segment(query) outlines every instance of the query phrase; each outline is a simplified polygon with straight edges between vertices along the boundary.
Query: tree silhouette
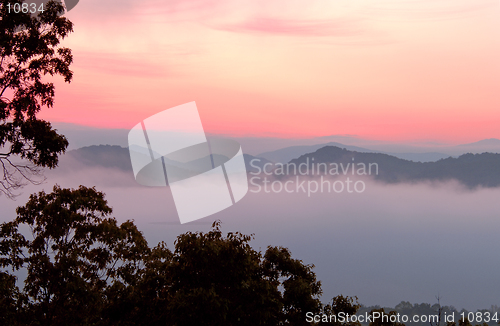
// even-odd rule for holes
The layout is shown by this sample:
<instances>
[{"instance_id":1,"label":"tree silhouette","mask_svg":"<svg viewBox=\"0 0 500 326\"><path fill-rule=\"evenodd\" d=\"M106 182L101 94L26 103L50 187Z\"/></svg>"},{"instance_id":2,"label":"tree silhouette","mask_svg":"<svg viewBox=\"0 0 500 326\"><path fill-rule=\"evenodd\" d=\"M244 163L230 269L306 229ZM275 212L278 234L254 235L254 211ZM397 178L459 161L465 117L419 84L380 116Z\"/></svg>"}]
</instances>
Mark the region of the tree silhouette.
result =
<instances>
[{"instance_id":1,"label":"tree silhouette","mask_svg":"<svg viewBox=\"0 0 500 326\"><path fill-rule=\"evenodd\" d=\"M374 320L369 323L369 326L406 326L402 323L400 322L395 318L399 315L398 314L395 310L388 312L387 314L383 308L378 308L380 309L373 309L370 313L370 315L374 315L376 316L372 319Z\"/></svg>"},{"instance_id":2,"label":"tree silhouette","mask_svg":"<svg viewBox=\"0 0 500 326\"><path fill-rule=\"evenodd\" d=\"M146 240L131 221L118 225L114 218L110 217L111 210L104 198L104 194L82 186L77 190L63 189L56 186L50 195L43 192L31 196L26 205L17 209L18 216L14 221L2 224L0 231L0 266L16 270L24 266L28 270L23 292L26 297L24 318L36 321L42 325L66 325L91 324L99 321L101 312L106 305L107 291L134 283L139 271L143 266L143 256L148 254L149 250ZM19 232L20 225L27 225L32 232L30 240Z\"/></svg>"},{"instance_id":3,"label":"tree silhouette","mask_svg":"<svg viewBox=\"0 0 500 326\"><path fill-rule=\"evenodd\" d=\"M265 254L255 251L248 243L253 237L236 232L223 236L219 222L215 222L211 231L204 233L196 233L188 232L179 236L175 243L175 249L172 253L163 243L152 249L149 255L144 258L145 266L133 291L119 296L122 301L114 305L114 310L109 322L114 325L135 325L145 323L149 325L263 325L310 325L305 318L306 312L320 313L321 305L318 297L321 292L320 284L312 271L313 266L305 265L299 260L293 259L288 249L279 247L268 247Z\"/></svg>"},{"instance_id":4,"label":"tree silhouette","mask_svg":"<svg viewBox=\"0 0 500 326\"><path fill-rule=\"evenodd\" d=\"M339 295L334 297L330 303L326 305L324 305L322 313L327 316L337 316L341 313L351 316L355 315L359 308L361 307L357 300L357 297L351 297ZM332 319L331 321L329 320L328 324L332 325L341 326L360 326L361 324L357 321L346 320L344 321L336 320Z\"/></svg>"},{"instance_id":5,"label":"tree silhouette","mask_svg":"<svg viewBox=\"0 0 500 326\"><path fill-rule=\"evenodd\" d=\"M306 319L306 312L318 313L343 309L354 313L358 307L350 298L338 297L324 310L319 300L322 285L317 280L312 266L293 258L289 250L282 247L270 247L263 253L252 248L249 243L253 236L233 232L223 235L219 222L215 222L209 232L188 232L178 236L172 252L163 242L151 249L142 234L131 220L118 225L102 193L92 188L65 189L55 186L53 192L33 194L25 205L18 208L16 220L0 224L0 296L0 321L7 325L199 325L311 325ZM16 279L9 271L24 269L28 275L21 290L16 285ZM22 230L31 230L31 235L23 234Z\"/></svg>"},{"instance_id":6,"label":"tree silhouette","mask_svg":"<svg viewBox=\"0 0 500 326\"><path fill-rule=\"evenodd\" d=\"M33 17L28 13L14 13L11 8L16 3L22 4L23 0L0 0L0 192L13 199L16 191L28 182L35 183L40 182L42 167L54 168L58 162L58 155L64 152L68 145L66 138L53 129L50 123L36 117L42 107L52 107L54 102L55 88L53 83L44 81L46 75L61 75L67 83L72 80L72 72L69 68L72 61L71 49L60 47L60 41L73 31L73 24L65 18L58 15L64 11L64 7L60 2L48 1L44 7L44 11Z\"/></svg>"}]
</instances>

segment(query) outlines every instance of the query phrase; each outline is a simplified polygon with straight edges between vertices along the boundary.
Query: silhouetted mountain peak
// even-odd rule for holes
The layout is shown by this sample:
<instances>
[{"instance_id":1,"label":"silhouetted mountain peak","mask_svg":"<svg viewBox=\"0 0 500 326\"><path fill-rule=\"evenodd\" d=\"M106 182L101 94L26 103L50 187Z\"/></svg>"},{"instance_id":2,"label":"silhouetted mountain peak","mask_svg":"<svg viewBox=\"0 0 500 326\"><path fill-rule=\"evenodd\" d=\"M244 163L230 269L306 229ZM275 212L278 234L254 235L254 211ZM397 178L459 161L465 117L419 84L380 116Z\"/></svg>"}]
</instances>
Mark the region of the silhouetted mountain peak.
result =
<instances>
[{"instance_id":1,"label":"silhouetted mountain peak","mask_svg":"<svg viewBox=\"0 0 500 326\"><path fill-rule=\"evenodd\" d=\"M290 161L289 164L317 164L321 163L332 164L340 164L346 166L349 164L362 164L366 165L377 164L378 168L378 174L373 176L377 180L391 182L441 181L454 179L471 188L479 186L488 187L496 187L500 186L500 154L494 153L488 153L474 154L470 153L461 155L457 158L450 157L434 162L427 162L423 163L405 160L387 154L377 153L361 153L331 146L326 146L312 153L303 155L296 159Z\"/></svg>"}]
</instances>

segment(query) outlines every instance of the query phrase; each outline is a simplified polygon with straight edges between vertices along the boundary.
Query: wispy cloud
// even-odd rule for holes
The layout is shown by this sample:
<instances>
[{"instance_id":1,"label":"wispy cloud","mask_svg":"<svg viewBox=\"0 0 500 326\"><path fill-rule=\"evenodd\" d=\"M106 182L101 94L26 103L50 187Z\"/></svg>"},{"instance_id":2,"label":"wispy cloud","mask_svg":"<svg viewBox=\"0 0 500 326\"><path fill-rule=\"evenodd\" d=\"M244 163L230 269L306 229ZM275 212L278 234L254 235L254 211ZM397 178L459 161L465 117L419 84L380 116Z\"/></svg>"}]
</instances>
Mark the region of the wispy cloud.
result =
<instances>
[{"instance_id":1,"label":"wispy cloud","mask_svg":"<svg viewBox=\"0 0 500 326\"><path fill-rule=\"evenodd\" d=\"M499 2L496 0L428 0L418 1L412 0L400 1L390 0L388 1L379 1L366 5L361 11L365 16L371 19L382 20L388 19L391 20L435 20L456 19L466 17L480 13L493 8L499 8Z\"/></svg>"},{"instance_id":2,"label":"wispy cloud","mask_svg":"<svg viewBox=\"0 0 500 326\"><path fill-rule=\"evenodd\" d=\"M99 71L99 73L117 75L122 76L126 75L146 77L159 77L170 73L164 65L160 66L152 62L134 59L134 56L127 56L114 53L86 53L78 52L75 61L75 67L90 70Z\"/></svg>"},{"instance_id":3,"label":"wispy cloud","mask_svg":"<svg viewBox=\"0 0 500 326\"><path fill-rule=\"evenodd\" d=\"M156 51L152 52L145 52L144 49L139 49L135 52L124 53L116 52L92 52L79 50L75 54L75 68L81 68L87 70L96 71L102 74L118 76L139 76L143 78L167 77L179 76L180 72L181 61L187 58L200 54L201 49L194 49L194 47L171 44L169 45L163 44L157 46Z\"/></svg>"},{"instance_id":4,"label":"wispy cloud","mask_svg":"<svg viewBox=\"0 0 500 326\"><path fill-rule=\"evenodd\" d=\"M242 33L258 33L281 34L297 36L350 36L362 34L363 30L356 20L329 20L323 19L319 20L307 19L284 19L260 17L255 17L238 23L221 25L213 27L216 29Z\"/></svg>"},{"instance_id":5,"label":"wispy cloud","mask_svg":"<svg viewBox=\"0 0 500 326\"><path fill-rule=\"evenodd\" d=\"M173 0L169 1L159 0L145 0L141 1L123 0L113 0L107 1L91 0L87 0L80 3L77 10L70 12L67 16L79 18L80 20L91 21L99 25L107 25L112 17L113 22L118 19L123 20L128 20L129 23L138 22L143 22L144 18L154 21L183 21L201 19L219 14L224 6L231 2L227 0Z\"/></svg>"},{"instance_id":6,"label":"wispy cloud","mask_svg":"<svg viewBox=\"0 0 500 326\"><path fill-rule=\"evenodd\" d=\"M154 15L163 14L177 14L181 15L186 14L198 14L201 16L217 11L227 3L227 0L192 0L188 1L182 0L165 1L161 0L148 0L146 6L141 6L141 12L144 14L150 14Z\"/></svg>"}]
</instances>

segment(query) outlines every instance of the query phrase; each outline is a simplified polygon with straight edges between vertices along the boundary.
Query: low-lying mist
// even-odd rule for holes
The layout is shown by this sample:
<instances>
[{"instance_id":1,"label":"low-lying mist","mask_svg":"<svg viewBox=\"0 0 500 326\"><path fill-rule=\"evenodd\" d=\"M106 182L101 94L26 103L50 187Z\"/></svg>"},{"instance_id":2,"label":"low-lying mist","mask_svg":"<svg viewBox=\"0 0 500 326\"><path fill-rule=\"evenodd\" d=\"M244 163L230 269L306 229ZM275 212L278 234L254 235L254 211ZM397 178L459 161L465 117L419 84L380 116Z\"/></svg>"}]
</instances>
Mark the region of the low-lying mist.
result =
<instances>
[{"instance_id":1,"label":"low-lying mist","mask_svg":"<svg viewBox=\"0 0 500 326\"><path fill-rule=\"evenodd\" d=\"M1 222L15 218L15 208L24 204L31 193L43 190L50 192L55 183L63 187L94 186L107 194L106 198L114 210L113 215L120 221L133 219L152 245L164 240L171 249L176 236L187 231L208 231L214 220L221 220L223 232L238 231L247 234L255 233L254 247L263 250L269 245L280 245L289 248L294 256L309 264L314 264L318 279L322 281L324 303L337 294L357 296L362 304L369 305L394 306L401 301L435 303L437 294L441 297L441 304L472 310L500 304L498 294L500 290L498 249L500 245L500 188L470 190L456 182L436 183L397 184L389 185L364 178L365 190L361 193L335 192L297 193L256 191L254 186L241 201L226 210L189 224L180 225L169 188L150 188L137 185L130 172L117 169L94 167L83 167L76 163L71 167L46 172L47 182L40 186L26 186L16 201L0 198Z\"/></svg>"}]
</instances>

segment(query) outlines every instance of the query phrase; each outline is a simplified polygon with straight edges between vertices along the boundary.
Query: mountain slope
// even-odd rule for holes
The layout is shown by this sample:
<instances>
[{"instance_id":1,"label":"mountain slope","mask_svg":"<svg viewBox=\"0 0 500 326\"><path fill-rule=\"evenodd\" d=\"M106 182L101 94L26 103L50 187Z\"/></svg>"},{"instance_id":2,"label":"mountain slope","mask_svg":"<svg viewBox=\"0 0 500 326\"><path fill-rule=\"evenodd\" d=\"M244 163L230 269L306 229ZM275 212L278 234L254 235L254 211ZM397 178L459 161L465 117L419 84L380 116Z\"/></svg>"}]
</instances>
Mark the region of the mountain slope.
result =
<instances>
[{"instance_id":1,"label":"mountain slope","mask_svg":"<svg viewBox=\"0 0 500 326\"><path fill-rule=\"evenodd\" d=\"M304 154L311 153L325 146L333 146L346 149L352 151L368 153L382 153L403 159L418 162L425 162L436 161L444 158L448 158L450 155L437 152L407 153L396 153L379 151L355 146L346 145L336 142L328 142L330 143L302 146L293 146L259 154L258 156L269 160L275 162L285 163Z\"/></svg>"},{"instance_id":2,"label":"mountain slope","mask_svg":"<svg viewBox=\"0 0 500 326\"><path fill-rule=\"evenodd\" d=\"M350 146L344 145L340 143L334 142L328 142L330 143L318 144L314 145L296 146L287 147L273 151L262 153L257 156L275 162L285 163L304 154L313 152L323 147L328 146L334 146L348 149L349 150L360 152L375 152L375 151L355 146Z\"/></svg>"},{"instance_id":3,"label":"mountain slope","mask_svg":"<svg viewBox=\"0 0 500 326\"><path fill-rule=\"evenodd\" d=\"M331 146L327 146L320 149L313 153L303 155L296 159L290 161L289 163L297 165L306 163L311 167L311 163L331 163L342 164L345 168L349 164L355 164L356 169L363 164L367 166L377 164L379 173L371 175L377 180L392 183L398 182L433 181L442 181L454 179L469 187L475 187L479 186L490 187L496 187L500 186L500 154L489 153L475 154L464 154L457 158L451 158L442 159L436 162L427 162L423 163L400 159L386 154L376 153L362 153Z\"/></svg>"}]
</instances>

